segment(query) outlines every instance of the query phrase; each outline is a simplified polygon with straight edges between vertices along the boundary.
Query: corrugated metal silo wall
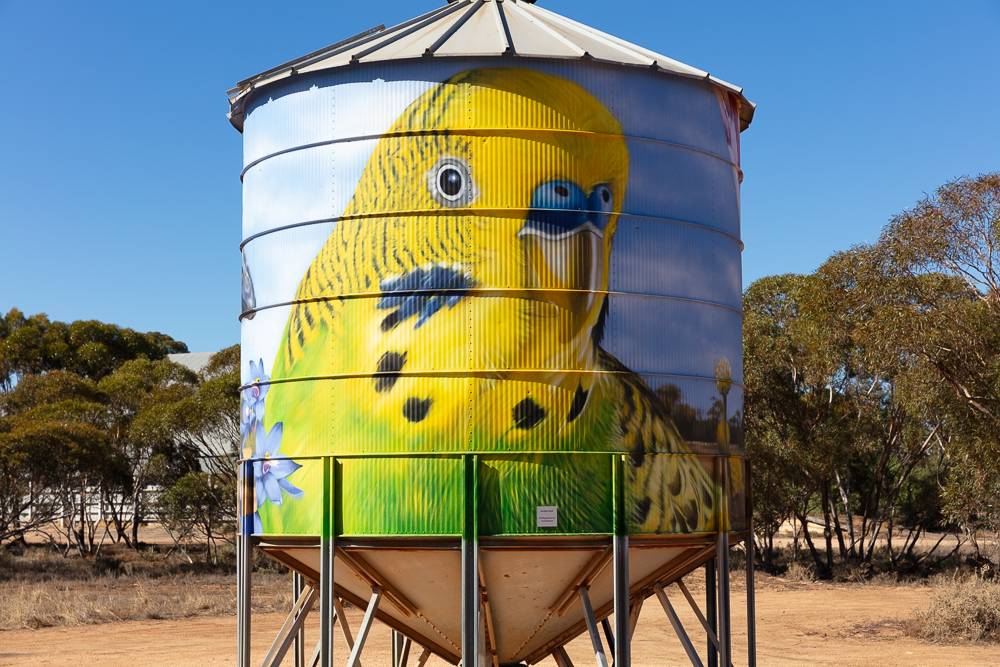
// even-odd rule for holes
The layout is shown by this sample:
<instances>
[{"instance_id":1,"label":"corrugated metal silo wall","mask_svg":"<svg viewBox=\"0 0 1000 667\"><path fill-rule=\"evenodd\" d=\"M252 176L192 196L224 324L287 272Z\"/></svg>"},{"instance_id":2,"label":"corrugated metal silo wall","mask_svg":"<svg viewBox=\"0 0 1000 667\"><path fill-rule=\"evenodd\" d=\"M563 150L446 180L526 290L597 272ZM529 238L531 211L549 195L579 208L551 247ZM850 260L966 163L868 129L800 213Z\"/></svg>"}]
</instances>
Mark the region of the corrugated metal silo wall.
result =
<instances>
[{"instance_id":1,"label":"corrugated metal silo wall","mask_svg":"<svg viewBox=\"0 0 1000 667\"><path fill-rule=\"evenodd\" d=\"M558 532L609 532L608 518L588 516L588 506L606 506L611 471L582 457L554 462L538 452L630 452L635 495L632 528L639 533L706 530L705 517L671 518L669 494L697 495L704 468L695 457L673 459L671 473L657 469L655 452L715 454L727 438L738 455L742 448L741 268L738 119L734 99L705 82L592 63L519 60L517 69L495 61L441 60L365 65L293 78L259 93L247 112L244 134L244 300L255 307L242 320L243 381L264 381L244 398L247 455L278 457L371 452L524 452L526 456L491 467L504 507L484 519L485 530L500 534L536 532L534 509L547 495L576 495L575 508L561 507ZM407 533L456 533L457 517L427 518L422 506L457 502L461 472L456 458L397 465L385 458L344 462L346 522L345 532L391 532L394 517L412 514ZM318 532L317 467L305 461L256 465L259 532ZM383 531L369 507L382 507L388 525Z\"/></svg>"}]
</instances>

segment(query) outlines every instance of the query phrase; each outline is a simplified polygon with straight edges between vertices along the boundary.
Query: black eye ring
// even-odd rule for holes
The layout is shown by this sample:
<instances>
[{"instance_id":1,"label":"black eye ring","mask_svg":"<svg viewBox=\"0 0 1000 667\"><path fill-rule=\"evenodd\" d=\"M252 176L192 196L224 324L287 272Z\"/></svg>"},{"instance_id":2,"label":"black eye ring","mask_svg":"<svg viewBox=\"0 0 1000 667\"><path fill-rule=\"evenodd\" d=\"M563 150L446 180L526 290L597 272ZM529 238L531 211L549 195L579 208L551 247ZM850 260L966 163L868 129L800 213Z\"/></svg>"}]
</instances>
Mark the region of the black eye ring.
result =
<instances>
[{"instance_id":1,"label":"black eye ring","mask_svg":"<svg viewBox=\"0 0 1000 667\"><path fill-rule=\"evenodd\" d=\"M609 203L611 199L610 189L604 187L601 191L601 196L604 202Z\"/></svg>"}]
</instances>

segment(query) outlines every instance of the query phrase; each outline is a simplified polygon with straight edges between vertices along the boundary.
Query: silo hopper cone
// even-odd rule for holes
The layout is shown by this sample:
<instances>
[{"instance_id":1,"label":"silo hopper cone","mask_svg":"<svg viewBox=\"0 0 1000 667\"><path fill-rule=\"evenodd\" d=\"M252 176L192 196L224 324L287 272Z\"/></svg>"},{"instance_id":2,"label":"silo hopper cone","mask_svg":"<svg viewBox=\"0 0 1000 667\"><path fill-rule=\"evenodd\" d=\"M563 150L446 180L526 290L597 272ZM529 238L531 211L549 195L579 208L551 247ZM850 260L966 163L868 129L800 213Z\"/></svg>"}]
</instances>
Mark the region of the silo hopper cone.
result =
<instances>
[{"instance_id":1,"label":"silo hopper cone","mask_svg":"<svg viewBox=\"0 0 1000 667\"><path fill-rule=\"evenodd\" d=\"M498 664L523 662L534 663L588 630L577 588L586 585L597 622L613 612L612 552L609 538L546 540L486 540L480 541L479 570L487 655ZM374 585L384 590L375 617L449 662L458 663L461 658L461 542L442 540L422 543L410 540L341 541L337 544L334 574L336 595L359 608L367 609ZM716 556L715 534L632 540L629 552L629 588L632 601L652 595L655 583L671 583ZM315 582L320 579L320 552L316 540L264 537L256 547ZM743 535L731 534L734 541Z\"/></svg>"}]
</instances>

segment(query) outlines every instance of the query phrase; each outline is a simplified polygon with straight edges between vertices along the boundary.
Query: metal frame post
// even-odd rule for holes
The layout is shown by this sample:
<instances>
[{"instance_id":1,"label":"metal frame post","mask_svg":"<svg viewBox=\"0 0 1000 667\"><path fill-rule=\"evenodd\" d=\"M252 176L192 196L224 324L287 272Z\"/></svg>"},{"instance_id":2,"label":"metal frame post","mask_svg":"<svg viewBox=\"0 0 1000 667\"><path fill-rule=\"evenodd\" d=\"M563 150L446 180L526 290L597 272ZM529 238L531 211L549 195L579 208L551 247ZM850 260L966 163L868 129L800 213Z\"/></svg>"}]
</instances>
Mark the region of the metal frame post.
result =
<instances>
[{"instance_id":1,"label":"metal frame post","mask_svg":"<svg viewBox=\"0 0 1000 667\"><path fill-rule=\"evenodd\" d=\"M300 627L296 632L294 636L292 650L294 667L305 667L305 637L304 628ZM293 600L298 601L303 592L305 587L303 576L299 573L293 571L292 585L293 589Z\"/></svg>"},{"instance_id":2,"label":"metal frame post","mask_svg":"<svg viewBox=\"0 0 1000 667\"><path fill-rule=\"evenodd\" d=\"M614 500L613 515L614 533L613 537L614 623L615 644L613 654L615 658L615 667L630 667L631 663L630 645L631 641L630 623L628 530L625 511L625 460L623 456L613 456L613 496Z\"/></svg>"},{"instance_id":3,"label":"metal frame post","mask_svg":"<svg viewBox=\"0 0 1000 667\"><path fill-rule=\"evenodd\" d=\"M718 630L718 617L716 599L716 562L714 558L705 563L706 611L705 611L709 628L713 634L717 636ZM707 641L707 667L718 667L718 652L715 644L710 637Z\"/></svg>"},{"instance_id":4,"label":"metal frame post","mask_svg":"<svg viewBox=\"0 0 1000 667\"><path fill-rule=\"evenodd\" d=\"M719 661L722 665L728 665L731 660L730 588L728 516L728 486L727 482L728 472L728 457L719 457L719 514L719 530L717 534L716 555L718 575Z\"/></svg>"},{"instance_id":5,"label":"metal frame post","mask_svg":"<svg viewBox=\"0 0 1000 667\"><path fill-rule=\"evenodd\" d=\"M463 459L464 493L464 514L462 544L462 667L483 667L482 661L478 659L479 648L484 638L480 630L481 622L481 599L479 581L478 550L478 455L464 455Z\"/></svg>"},{"instance_id":6,"label":"metal frame post","mask_svg":"<svg viewBox=\"0 0 1000 667\"><path fill-rule=\"evenodd\" d=\"M745 465L747 484L747 537L745 541L747 556L747 619L748 641L748 667L756 667L756 634L755 611L755 547L753 526L752 471L749 459L745 459Z\"/></svg>"},{"instance_id":7,"label":"metal frame post","mask_svg":"<svg viewBox=\"0 0 1000 667\"><path fill-rule=\"evenodd\" d=\"M247 461L240 463L238 469L238 490L239 528L237 540L237 667L251 667L250 643L251 627L251 590L253 517L256 509L254 505L252 463Z\"/></svg>"},{"instance_id":8,"label":"metal frame post","mask_svg":"<svg viewBox=\"0 0 1000 667\"><path fill-rule=\"evenodd\" d=\"M336 533L334 506L336 499L336 461L331 457L323 457L323 480L322 531L320 543L320 618L319 667L334 667L333 623L335 618L334 587L335 532Z\"/></svg>"}]
</instances>

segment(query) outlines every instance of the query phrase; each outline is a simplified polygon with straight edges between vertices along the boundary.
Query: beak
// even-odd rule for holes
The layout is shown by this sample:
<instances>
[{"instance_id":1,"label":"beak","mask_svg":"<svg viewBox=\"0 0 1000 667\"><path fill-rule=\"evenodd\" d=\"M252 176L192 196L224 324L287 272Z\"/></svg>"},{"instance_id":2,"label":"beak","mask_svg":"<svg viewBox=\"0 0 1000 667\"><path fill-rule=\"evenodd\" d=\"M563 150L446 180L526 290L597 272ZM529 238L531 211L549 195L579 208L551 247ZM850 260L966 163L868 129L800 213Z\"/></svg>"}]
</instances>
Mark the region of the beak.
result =
<instances>
[{"instance_id":1,"label":"beak","mask_svg":"<svg viewBox=\"0 0 1000 667\"><path fill-rule=\"evenodd\" d=\"M602 288L604 233L589 220L583 224L570 230L555 231L550 225L545 229L529 220L517 235L523 246L525 265L525 286L543 290L548 301L579 316L587 317L600 296L597 292Z\"/></svg>"}]
</instances>

